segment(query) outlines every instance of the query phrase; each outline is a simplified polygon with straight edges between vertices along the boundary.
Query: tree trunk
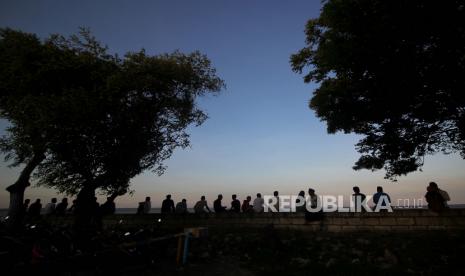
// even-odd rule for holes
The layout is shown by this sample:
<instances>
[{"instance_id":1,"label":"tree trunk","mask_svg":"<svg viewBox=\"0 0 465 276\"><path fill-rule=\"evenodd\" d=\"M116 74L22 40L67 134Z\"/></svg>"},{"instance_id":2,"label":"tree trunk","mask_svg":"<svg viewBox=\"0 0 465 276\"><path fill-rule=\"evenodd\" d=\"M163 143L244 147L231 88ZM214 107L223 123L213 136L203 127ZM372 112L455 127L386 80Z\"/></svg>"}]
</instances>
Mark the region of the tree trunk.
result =
<instances>
[{"instance_id":1,"label":"tree trunk","mask_svg":"<svg viewBox=\"0 0 465 276\"><path fill-rule=\"evenodd\" d=\"M113 201L121 194L117 192L114 192L114 194L113 192L109 198Z\"/></svg>"},{"instance_id":2,"label":"tree trunk","mask_svg":"<svg viewBox=\"0 0 465 276\"><path fill-rule=\"evenodd\" d=\"M8 213L9 219L9 225L14 227L19 226L21 222L26 210L23 209L24 192L27 187L30 186L30 177L35 168L45 159L45 155L42 153L36 153L31 160L27 163L25 167L22 171L17 181L13 184L7 187L6 189L10 194L10 201Z\"/></svg>"},{"instance_id":3,"label":"tree trunk","mask_svg":"<svg viewBox=\"0 0 465 276\"><path fill-rule=\"evenodd\" d=\"M95 219L98 214L98 208L96 208L95 195L95 188L91 183L87 183L80 191L77 196L76 200L75 219L75 227L77 231L81 232L86 231L90 231L95 230Z\"/></svg>"}]
</instances>

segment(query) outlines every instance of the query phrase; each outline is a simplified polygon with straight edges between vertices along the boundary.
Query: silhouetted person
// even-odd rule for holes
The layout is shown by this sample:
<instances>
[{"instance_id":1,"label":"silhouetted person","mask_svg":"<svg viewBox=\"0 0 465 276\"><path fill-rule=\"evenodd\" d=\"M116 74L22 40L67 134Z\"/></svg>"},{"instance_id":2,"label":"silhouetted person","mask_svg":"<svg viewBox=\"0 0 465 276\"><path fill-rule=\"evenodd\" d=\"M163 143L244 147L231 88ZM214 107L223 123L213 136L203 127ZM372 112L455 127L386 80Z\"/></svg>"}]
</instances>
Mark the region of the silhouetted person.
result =
<instances>
[{"instance_id":1,"label":"silhouetted person","mask_svg":"<svg viewBox=\"0 0 465 276\"><path fill-rule=\"evenodd\" d=\"M151 199L150 197L146 197L145 202L143 204L143 214L149 214L151 209Z\"/></svg>"},{"instance_id":2,"label":"silhouetted person","mask_svg":"<svg viewBox=\"0 0 465 276\"><path fill-rule=\"evenodd\" d=\"M93 204L92 209L92 213L95 214L99 213L100 205L98 202L98 198L96 197L94 197L93 199L92 206Z\"/></svg>"},{"instance_id":3,"label":"silhouetted person","mask_svg":"<svg viewBox=\"0 0 465 276\"><path fill-rule=\"evenodd\" d=\"M222 202L221 201L223 197L221 194L219 194L217 199L214 202L214 211L217 213L221 213L226 211L226 207L222 206Z\"/></svg>"},{"instance_id":4,"label":"silhouetted person","mask_svg":"<svg viewBox=\"0 0 465 276\"><path fill-rule=\"evenodd\" d=\"M167 195L165 200L163 200L161 209L161 213L174 213L175 211L175 207L174 202L171 198L171 195Z\"/></svg>"},{"instance_id":5,"label":"silhouetted person","mask_svg":"<svg viewBox=\"0 0 465 276\"><path fill-rule=\"evenodd\" d=\"M27 211L28 207L29 209L30 199L25 199L23 204L23 208Z\"/></svg>"},{"instance_id":6,"label":"silhouetted person","mask_svg":"<svg viewBox=\"0 0 465 276\"><path fill-rule=\"evenodd\" d=\"M433 211L438 212L439 212L443 211L445 207L444 204L444 199L438 190L438 188L433 185L432 187L431 185L427 187L427 192L425 196L426 200L428 203L428 208Z\"/></svg>"},{"instance_id":7,"label":"silhouetted person","mask_svg":"<svg viewBox=\"0 0 465 276\"><path fill-rule=\"evenodd\" d=\"M318 204L318 196L316 194L314 189L310 188L309 188L308 192L309 196L309 206L314 209L317 208Z\"/></svg>"},{"instance_id":8,"label":"silhouetted person","mask_svg":"<svg viewBox=\"0 0 465 276\"><path fill-rule=\"evenodd\" d=\"M56 198L52 198L50 203L49 203L45 206L44 211L45 215L50 215L55 213L56 204L57 200Z\"/></svg>"},{"instance_id":9,"label":"silhouetted person","mask_svg":"<svg viewBox=\"0 0 465 276\"><path fill-rule=\"evenodd\" d=\"M65 215L66 213L67 208L68 204L68 200L67 198L63 198L61 202L56 205L55 211L56 215Z\"/></svg>"},{"instance_id":10,"label":"silhouetted person","mask_svg":"<svg viewBox=\"0 0 465 276\"><path fill-rule=\"evenodd\" d=\"M389 195L383 192L383 188L380 186L378 186L377 189L377 194L376 192L373 196L373 201L375 205L375 209L378 205L383 207L387 206L387 203L391 204L391 200ZM382 209L379 211L383 211L383 212L387 211L386 209ZM384 197L384 201L383 199Z\"/></svg>"},{"instance_id":11,"label":"silhouetted person","mask_svg":"<svg viewBox=\"0 0 465 276\"><path fill-rule=\"evenodd\" d=\"M308 194L308 201L310 201L306 203L305 214L305 219L308 221L319 221L323 219L323 213L322 209L318 210L317 208L319 205L319 199L317 194L316 194L314 189L310 188L309 187Z\"/></svg>"},{"instance_id":12,"label":"silhouetted person","mask_svg":"<svg viewBox=\"0 0 465 276\"><path fill-rule=\"evenodd\" d=\"M68 210L68 213L70 213L74 214L75 212L77 200L76 199L72 201L72 205L71 206Z\"/></svg>"},{"instance_id":13,"label":"silhouetted person","mask_svg":"<svg viewBox=\"0 0 465 276\"><path fill-rule=\"evenodd\" d=\"M103 216L110 215L114 214L116 209L114 201L112 197L107 197L107 201L103 204L100 207L100 211L102 215Z\"/></svg>"},{"instance_id":14,"label":"silhouetted person","mask_svg":"<svg viewBox=\"0 0 465 276\"><path fill-rule=\"evenodd\" d=\"M257 192L257 198L254 200L253 205L253 211L257 213L260 213L264 211L264 200L259 192L258 194Z\"/></svg>"},{"instance_id":15,"label":"silhouetted person","mask_svg":"<svg viewBox=\"0 0 465 276\"><path fill-rule=\"evenodd\" d=\"M40 216L42 207L41 201L42 200L38 199L33 203L31 204L28 210L28 212L29 216L34 217Z\"/></svg>"},{"instance_id":16,"label":"silhouetted person","mask_svg":"<svg viewBox=\"0 0 465 276\"><path fill-rule=\"evenodd\" d=\"M300 191L296 200L296 212L302 213L305 212L306 208L305 196L305 192L304 191Z\"/></svg>"},{"instance_id":17,"label":"silhouetted person","mask_svg":"<svg viewBox=\"0 0 465 276\"><path fill-rule=\"evenodd\" d=\"M443 203L445 208L449 208L448 201L450 201L450 197L448 193L447 192L443 190L438 187L437 183L433 182L430 182L429 185L436 189L440 193L444 200L444 202Z\"/></svg>"},{"instance_id":18,"label":"silhouetted person","mask_svg":"<svg viewBox=\"0 0 465 276\"><path fill-rule=\"evenodd\" d=\"M138 203L138 207L136 213L136 214L140 215L144 214L144 208L145 202L140 202Z\"/></svg>"},{"instance_id":19,"label":"silhouetted person","mask_svg":"<svg viewBox=\"0 0 465 276\"><path fill-rule=\"evenodd\" d=\"M247 196L246 200L244 200L241 208L243 213L253 212L253 208L251 204L250 205L251 200L251 196Z\"/></svg>"},{"instance_id":20,"label":"silhouetted person","mask_svg":"<svg viewBox=\"0 0 465 276\"><path fill-rule=\"evenodd\" d=\"M22 207L21 214L20 212L21 217L23 217L27 214L30 202L30 199L25 199Z\"/></svg>"},{"instance_id":21,"label":"silhouetted person","mask_svg":"<svg viewBox=\"0 0 465 276\"><path fill-rule=\"evenodd\" d=\"M208 210L208 212L212 212L211 211L208 206L207 202L205 198L205 196L202 196L200 201L196 202L196 203L194 207L194 212L197 214L206 213L206 210Z\"/></svg>"},{"instance_id":22,"label":"silhouetted person","mask_svg":"<svg viewBox=\"0 0 465 276\"><path fill-rule=\"evenodd\" d=\"M363 204L361 203L366 199L366 195L360 192L360 188L358 186L354 186L353 188L354 194L352 195L353 197L354 206L356 211L360 210L361 211L365 210L362 207Z\"/></svg>"},{"instance_id":23,"label":"silhouetted person","mask_svg":"<svg viewBox=\"0 0 465 276\"><path fill-rule=\"evenodd\" d=\"M187 201L186 199L182 199L182 201L177 203L176 205L175 212L178 214L186 214L188 213L187 206Z\"/></svg>"},{"instance_id":24,"label":"silhouetted person","mask_svg":"<svg viewBox=\"0 0 465 276\"><path fill-rule=\"evenodd\" d=\"M102 214L100 209L100 205L98 201L98 198L94 196L90 211L91 221L93 226L95 226L97 230L102 229L103 225L103 223Z\"/></svg>"},{"instance_id":25,"label":"silhouetted person","mask_svg":"<svg viewBox=\"0 0 465 276\"><path fill-rule=\"evenodd\" d=\"M276 210L276 212L279 212L279 195L278 191L274 191L273 196L274 194L274 201L275 201L273 205L272 205ZM273 211L272 209L269 210Z\"/></svg>"},{"instance_id":26,"label":"silhouetted person","mask_svg":"<svg viewBox=\"0 0 465 276\"><path fill-rule=\"evenodd\" d=\"M232 196L231 209L229 209L233 212L239 213L241 209L241 205L239 200L237 199L237 195L233 194Z\"/></svg>"}]
</instances>

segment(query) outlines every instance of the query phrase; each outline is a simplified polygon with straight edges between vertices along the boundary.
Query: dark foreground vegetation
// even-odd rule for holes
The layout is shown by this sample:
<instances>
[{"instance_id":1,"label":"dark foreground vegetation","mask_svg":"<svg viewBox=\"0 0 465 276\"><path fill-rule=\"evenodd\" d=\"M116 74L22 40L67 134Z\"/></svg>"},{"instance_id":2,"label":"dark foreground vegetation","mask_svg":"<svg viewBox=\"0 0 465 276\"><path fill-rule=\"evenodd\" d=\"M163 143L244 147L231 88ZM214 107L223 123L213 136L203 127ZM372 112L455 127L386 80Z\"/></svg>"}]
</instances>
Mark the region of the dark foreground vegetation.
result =
<instances>
[{"instance_id":1,"label":"dark foreground vegetation","mask_svg":"<svg viewBox=\"0 0 465 276\"><path fill-rule=\"evenodd\" d=\"M25 225L21 230L13 234L8 234L2 225L1 231L0 250L0 264L7 275L30 273L44 273L58 275L252 275L297 275L329 273L333 275L367 275L371 274L384 275L399 274L422 275L460 275L465 257L462 253L465 249L465 232L445 232L363 233L359 232L339 234L320 232L301 232L279 231L270 226L262 229L248 230L211 229L207 237L191 240L187 265L177 265L176 258L178 241L176 237L168 238L161 241L153 241L154 238L182 232L182 229L161 229L155 223L153 227L142 229L119 226L99 232L77 235L70 227L55 227L43 223Z\"/></svg>"}]
</instances>

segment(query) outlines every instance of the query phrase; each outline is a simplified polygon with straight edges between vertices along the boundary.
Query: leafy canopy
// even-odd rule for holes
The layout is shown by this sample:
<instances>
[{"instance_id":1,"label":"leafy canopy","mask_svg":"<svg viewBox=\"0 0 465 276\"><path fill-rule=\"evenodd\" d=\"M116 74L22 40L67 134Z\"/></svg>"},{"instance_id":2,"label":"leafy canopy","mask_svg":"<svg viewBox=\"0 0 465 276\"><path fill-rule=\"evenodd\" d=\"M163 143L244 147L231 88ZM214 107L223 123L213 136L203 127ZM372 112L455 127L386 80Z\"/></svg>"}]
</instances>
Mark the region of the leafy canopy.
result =
<instances>
[{"instance_id":1,"label":"leafy canopy","mask_svg":"<svg viewBox=\"0 0 465 276\"><path fill-rule=\"evenodd\" d=\"M148 169L153 169L160 174L164 171L163 161L170 157L175 148L179 147L183 148L189 145L188 125L201 125L208 116L196 104L197 98L208 93L218 93L224 86L223 81L219 78L207 57L197 52L186 54L178 52L153 56L147 54L144 50L128 53L122 58L109 54L107 48L103 46L84 28L79 34L67 38L55 34L40 45L53 48L53 53L47 58L56 69L55 79L51 77L50 82L57 85L57 90L47 89L39 93L32 82L30 89L41 99L46 97L46 103L40 105L41 111L48 116L46 122L41 130L46 141L46 158L40 165L36 175L39 185L54 187L63 192L75 194L84 188L99 189L108 193L120 192L128 189L130 179ZM4 141L17 142L9 130L10 137ZM11 93L16 93L19 83L15 83ZM36 121L32 117L31 124Z\"/></svg>"},{"instance_id":2,"label":"leafy canopy","mask_svg":"<svg viewBox=\"0 0 465 276\"><path fill-rule=\"evenodd\" d=\"M342 132L363 135L356 148L361 155L353 169L386 169L386 177L394 180L398 176L412 172L422 167L425 156L440 151L447 153L458 152L465 158L465 20L465 9L463 1L447 1L440 4L428 1L330 0L325 2L319 17L308 21L306 28L306 47L290 57L294 72L303 73L305 82L315 82L319 84L310 101L310 108L315 110L317 117L326 122L328 133Z\"/></svg>"}]
</instances>

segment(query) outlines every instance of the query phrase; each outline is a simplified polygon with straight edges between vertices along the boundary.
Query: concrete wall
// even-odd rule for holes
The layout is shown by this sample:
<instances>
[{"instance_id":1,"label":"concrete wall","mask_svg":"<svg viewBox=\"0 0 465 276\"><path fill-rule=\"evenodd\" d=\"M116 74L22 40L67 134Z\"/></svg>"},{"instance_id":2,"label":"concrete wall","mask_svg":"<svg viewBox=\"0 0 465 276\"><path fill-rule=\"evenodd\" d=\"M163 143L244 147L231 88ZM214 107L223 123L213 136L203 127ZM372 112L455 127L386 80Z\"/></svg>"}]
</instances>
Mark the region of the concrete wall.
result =
<instances>
[{"instance_id":1,"label":"concrete wall","mask_svg":"<svg viewBox=\"0 0 465 276\"><path fill-rule=\"evenodd\" d=\"M327 231L332 232L355 231L404 231L427 230L465 230L465 209L451 209L439 214L423 209L395 209L393 213L326 213L322 221L307 222L302 213L273 213L251 214L235 214L231 213L217 214L210 214L203 216L192 214L184 216L153 214L147 215L115 215L104 218L104 227L126 227L130 228L145 227L157 227L170 229L174 228L179 229L190 227L202 227L230 229L235 228L263 228L273 224L274 228L304 231ZM54 224L62 224L71 223L72 217L49 219Z\"/></svg>"}]
</instances>

